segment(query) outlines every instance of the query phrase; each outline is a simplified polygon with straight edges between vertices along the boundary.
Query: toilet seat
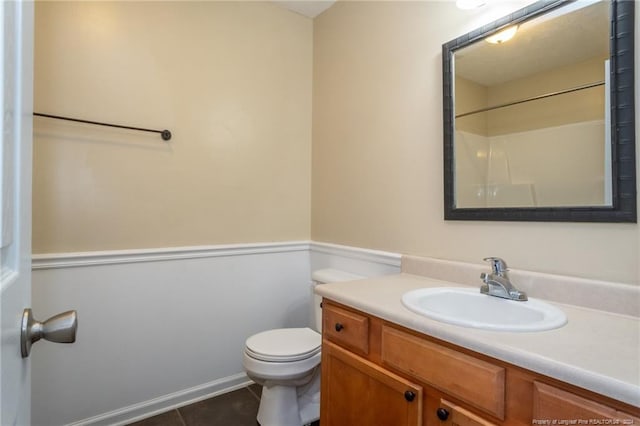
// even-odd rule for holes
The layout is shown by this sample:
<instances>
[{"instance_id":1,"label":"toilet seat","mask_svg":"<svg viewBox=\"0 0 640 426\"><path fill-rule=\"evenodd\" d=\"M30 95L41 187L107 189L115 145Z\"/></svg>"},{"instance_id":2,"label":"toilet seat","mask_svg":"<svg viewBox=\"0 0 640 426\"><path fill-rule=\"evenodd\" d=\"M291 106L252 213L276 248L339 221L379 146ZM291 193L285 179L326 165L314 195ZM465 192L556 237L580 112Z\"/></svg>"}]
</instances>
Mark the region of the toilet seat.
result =
<instances>
[{"instance_id":1,"label":"toilet seat","mask_svg":"<svg viewBox=\"0 0 640 426\"><path fill-rule=\"evenodd\" d=\"M310 328L288 328L286 329L278 329L265 331L254 335L250 337L246 340L245 351L248 356L261 361L270 362L291 362L303 360L310 358L317 354L321 351L321 335Z\"/></svg>"}]
</instances>

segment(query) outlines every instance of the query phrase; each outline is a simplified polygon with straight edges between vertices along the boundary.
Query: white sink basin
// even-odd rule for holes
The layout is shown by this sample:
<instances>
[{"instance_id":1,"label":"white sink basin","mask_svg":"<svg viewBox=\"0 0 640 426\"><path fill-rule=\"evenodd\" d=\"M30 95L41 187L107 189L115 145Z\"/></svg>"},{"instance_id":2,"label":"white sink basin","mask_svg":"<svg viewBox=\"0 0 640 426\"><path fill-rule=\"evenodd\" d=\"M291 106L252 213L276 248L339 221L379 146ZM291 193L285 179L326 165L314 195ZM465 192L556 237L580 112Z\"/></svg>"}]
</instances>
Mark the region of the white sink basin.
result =
<instances>
[{"instance_id":1,"label":"white sink basin","mask_svg":"<svg viewBox=\"0 0 640 426\"><path fill-rule=\"evenodd\" d=\"M456 325L487 330L517 332L543 331L561 327L567 323L566 315L559 309L544 302L531 298L527 301L515 301L482 294L475 288L438 287L436 288L423 288L407 292L402 297L402 304L413 312L435 320Z\"/></svg>"}]
</instances>

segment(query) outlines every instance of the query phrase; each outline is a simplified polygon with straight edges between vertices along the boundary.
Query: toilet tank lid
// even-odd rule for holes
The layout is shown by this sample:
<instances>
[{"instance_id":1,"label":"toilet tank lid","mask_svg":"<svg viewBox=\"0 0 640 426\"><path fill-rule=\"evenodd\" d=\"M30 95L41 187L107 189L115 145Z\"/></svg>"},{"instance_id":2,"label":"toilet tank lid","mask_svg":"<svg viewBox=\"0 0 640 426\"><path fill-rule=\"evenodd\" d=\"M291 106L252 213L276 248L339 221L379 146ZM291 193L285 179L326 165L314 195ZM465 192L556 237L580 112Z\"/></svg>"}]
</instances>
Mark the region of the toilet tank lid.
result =
<instances>
[{"instance_id":1,"label":"toilet tank lid","mask_svg":"<svg viewBox=\"0 0 640 426\"><path fill-rule=\"evenodd\" d=\"M312 278L314 282L321 283L328 283L348 281L356 280L365 278L365 277L341 270L329 268L327 269L323 269L317 270L312 272Z\"/></svg>"}]
</instances>

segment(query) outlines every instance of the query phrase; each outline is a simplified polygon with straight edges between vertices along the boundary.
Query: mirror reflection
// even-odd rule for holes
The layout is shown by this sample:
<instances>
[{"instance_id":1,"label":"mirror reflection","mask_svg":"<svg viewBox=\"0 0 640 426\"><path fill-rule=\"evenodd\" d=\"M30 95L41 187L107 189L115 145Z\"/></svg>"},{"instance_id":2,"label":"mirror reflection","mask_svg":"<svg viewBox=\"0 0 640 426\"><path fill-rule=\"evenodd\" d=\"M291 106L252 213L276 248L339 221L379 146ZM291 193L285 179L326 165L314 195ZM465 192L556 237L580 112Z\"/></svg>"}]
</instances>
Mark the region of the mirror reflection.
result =
<instances>
[{"instance_id":1,"label":"mirror reflection","mask_svg":"<svg viewBox=\"0 0 640 426\"><path fill-rule=\"evenodd\" d=\"M454 203L456 208L612 206L610 114L609 95L609 44L610 4L605 1L589 2L577 1L506 29L513 33L509 40L485 38L455 51L453 55L455 132L454 137Z\"/></svg>"}]
</instances>

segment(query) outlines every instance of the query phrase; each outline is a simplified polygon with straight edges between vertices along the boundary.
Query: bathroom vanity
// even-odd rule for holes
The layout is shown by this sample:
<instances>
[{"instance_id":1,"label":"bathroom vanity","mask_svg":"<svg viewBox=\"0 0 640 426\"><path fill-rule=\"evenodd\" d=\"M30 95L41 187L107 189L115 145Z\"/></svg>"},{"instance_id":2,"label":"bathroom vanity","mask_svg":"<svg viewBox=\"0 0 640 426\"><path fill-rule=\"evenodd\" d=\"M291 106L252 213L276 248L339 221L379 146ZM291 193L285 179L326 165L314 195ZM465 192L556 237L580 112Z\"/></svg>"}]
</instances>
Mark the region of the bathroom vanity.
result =
<instances>
[{"instance_id":1,"label":"bathroom vanity","mask_svg":"<svg viewBox=\"0 0 640 426\"><path fill-rule=\"evenodd\" d=\"M459 285L408 273L347 283L330 284L316 290L323 296L323 320L321 425L394 425L593 424L640 424L640 374L639 321L636 317L566 305L558 305L569 317L568 325L554 330L522 333L487 331L441 323L410 312L400 302L403 293L418 288Z\"/></svg>"}]
</instances>

